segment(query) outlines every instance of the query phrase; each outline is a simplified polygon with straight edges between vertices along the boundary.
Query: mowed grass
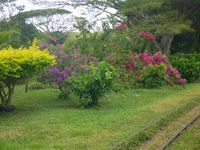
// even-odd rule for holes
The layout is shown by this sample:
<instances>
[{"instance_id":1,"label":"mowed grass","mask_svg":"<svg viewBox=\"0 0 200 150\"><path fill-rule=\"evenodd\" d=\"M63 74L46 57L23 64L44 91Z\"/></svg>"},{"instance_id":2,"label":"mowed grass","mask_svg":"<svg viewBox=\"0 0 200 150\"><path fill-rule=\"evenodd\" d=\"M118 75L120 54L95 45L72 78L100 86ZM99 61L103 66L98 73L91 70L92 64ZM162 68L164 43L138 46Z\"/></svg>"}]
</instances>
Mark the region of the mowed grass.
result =
<instances>
[{"instance_id":1,"label":"mowed grass","mask_svg":"<svg viewBox=\"0 0 200 150\"><path fill-rule=\"evenodd\" d=\"M28 93L24 93L24 87L20 86L17 87L13 99L12 103L17 106L16 112L8 114L0 113L0 150L17 150L34 149L49 150L53 149L64 150L102 150L110 148L112 145L124 140L130 136L143 130L147 126L154 123L168 114L180 108L192 103L196 104L200 104L200 83L186 85L186 88L178 87L155 89L138 89L126 90L116 93L112 92L100 100L99 106L88 109L82 109L75 106L67 100L61 100L57 98L57 91L50 89L32 91Z\"/></svg>"},{"instance_id":2,"label":"mowed grass","mask_svg":"<svg viewBox=\"0 0 200 150\"><path fill-rule=\"evenodd\" d=\"M166 149L171 150L199 150L200 148L200 119L197 120L197 121L184 132L179 136L181 137L177 137L179 138L173 142L172 145L171 145Z\"/></svg>"}]
</instances>

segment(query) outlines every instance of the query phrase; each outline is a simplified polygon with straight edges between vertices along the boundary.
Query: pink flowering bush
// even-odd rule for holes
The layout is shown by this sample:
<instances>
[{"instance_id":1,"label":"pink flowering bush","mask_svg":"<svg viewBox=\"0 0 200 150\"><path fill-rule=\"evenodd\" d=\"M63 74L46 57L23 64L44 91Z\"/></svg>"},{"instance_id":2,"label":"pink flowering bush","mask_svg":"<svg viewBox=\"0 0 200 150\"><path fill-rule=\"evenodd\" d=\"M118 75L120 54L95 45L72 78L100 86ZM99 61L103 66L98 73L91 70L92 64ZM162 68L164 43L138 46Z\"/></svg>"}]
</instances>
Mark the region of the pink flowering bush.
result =
<instances>
[{"instance_id":1,"label":"pink flowering bush","mask_svg":"<svg viewBox=\"0 0 200 150\"><path fill-rule=\"evenodd\" d=\"M135 74L136 83L138 83L146 87L156 87L161 86L165 84L172 85L176 83L183 85L186 83L186 80L182 78L178 70L171 65L167 59L168 58L164 55L159 51L152 56L147 52L142 53L135 56L131 55L132 57L126 65L127 69L132 71L133 74Z\"/></svg>"},{"instance_id":2,"label":"pink flowering bush","mask_svg":"<svg viewBox=\"0 0 200 150\"><path fill-rule=\"evenodd\" d=\"M140 41L137 42L140 43L140 49L141 47L140 52L141 53L147 51L151 52L155 52L156 47L155 45L156 39L155 35L151 34L153 33L147 32L141 32L140 35Z\"/></svg>"}]
</instances>

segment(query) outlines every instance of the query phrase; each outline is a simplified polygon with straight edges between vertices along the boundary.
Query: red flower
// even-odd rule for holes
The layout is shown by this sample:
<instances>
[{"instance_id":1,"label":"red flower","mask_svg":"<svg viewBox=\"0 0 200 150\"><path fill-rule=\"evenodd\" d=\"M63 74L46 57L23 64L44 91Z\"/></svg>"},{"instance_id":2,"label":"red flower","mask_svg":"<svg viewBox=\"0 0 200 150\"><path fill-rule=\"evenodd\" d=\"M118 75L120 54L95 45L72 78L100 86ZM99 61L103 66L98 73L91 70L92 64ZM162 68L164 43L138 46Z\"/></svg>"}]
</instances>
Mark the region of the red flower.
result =
<instances>
[{"instance_id":1,"label":"red flower","mask_svg":"<svg viewBox=\"0 0 200 150\"><path fill-rule=\"evenodd\" d=\"M179 79L178 82L180 85L184 85L186 82L186 80L184 79Z\"/></svg>"},{"instance_id":2,"label":"red flower","mask_svg":"<svg viewBox=\"0 0 200 150\"><path fill-rule=\"evenodd\" d=\"M117 28L122 31L126 29L127 27L127 25L123 22L121 22L117 24Z\"/></svg>"},{"instance_id":3,"label":"red flower","mask_svg":"<svg viewBox=\"0 0 200 150\"><path fill-rule=\"evenodd\" d=\"M155 39L156 39L154 35L149 32L142 32L141 31L140 36L145 39L150 39L151 41L155 41Z\"/></svg>"},{"instance_id":4,"label":"red flower","mask_svg":"<svg viewBox=\"0 0 200 150\"><path fill-rule=\"evenodd\" d=\"M167 64L167 59L165 55L161 55L163 54L159 51L155 53L153 57L154 61L154 62L156 65L160 65L161 63L166 64Z\"/></svg>"},{"instance_id":5,"label":"red flower","mask_svg":"<svg viewBox=\"0 0 200 150\"><path fill-rule=\"evenodd\" d=\"M151 65L149 64L153 64L154 61L150 54L146 52L139 54L138 57L145 65L146 66Z\"/></svg>"},{"instance_id":6,"label":"red flower","mask_svg":"<svg viewBox=\"0 0 200 150\"><path fill-rule=\"evenodd\" d=\"M135 64L135 60L133 58L127 65L128 68L131 69L133 68Z\"/></svg>"}]
</instances>

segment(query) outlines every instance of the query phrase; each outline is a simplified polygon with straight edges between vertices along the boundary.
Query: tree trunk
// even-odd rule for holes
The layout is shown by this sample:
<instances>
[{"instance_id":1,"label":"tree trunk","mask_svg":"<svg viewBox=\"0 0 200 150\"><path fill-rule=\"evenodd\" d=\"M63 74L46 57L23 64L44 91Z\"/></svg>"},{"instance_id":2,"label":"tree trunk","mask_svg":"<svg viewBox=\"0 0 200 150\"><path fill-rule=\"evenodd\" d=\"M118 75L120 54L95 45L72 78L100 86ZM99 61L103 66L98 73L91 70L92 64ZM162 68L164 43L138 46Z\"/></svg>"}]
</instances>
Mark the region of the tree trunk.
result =
<instances>
[{"instance_id":1,"label":"tree trunk","mask_svg":"<svg viewBox=\"0 0 200 150\"><path fill-rule=\"evenodd\" d=\"M14 91L15 83L17 82L13 82L7 81L9 82L3 81L1 81L0 86L0 97L2 105L7 106L9 106L11 102L11 101Z\"/></svg>"},{"instance_id":2,"label":"tree trunk","mask_svg":"<svg viewBox=\"0 0 200 150\"><path fill-rule=\"evenodd\" d=\"M28 91L28 81L26 79L25 86L25 93L29 92Z\"/></svg>"},{"instance_id":3,"label":"tree trunk","mask_svg":"<svg viewBox=\"0 0 200 150\"><path fill-rule=\"evenodd\" d=\"M170 35L166 36L162 36L159 44L157 41L154 42L157 48L164 54L168 53L170 51L172 42L174 37Z\"/></svg>"}]
</instances>

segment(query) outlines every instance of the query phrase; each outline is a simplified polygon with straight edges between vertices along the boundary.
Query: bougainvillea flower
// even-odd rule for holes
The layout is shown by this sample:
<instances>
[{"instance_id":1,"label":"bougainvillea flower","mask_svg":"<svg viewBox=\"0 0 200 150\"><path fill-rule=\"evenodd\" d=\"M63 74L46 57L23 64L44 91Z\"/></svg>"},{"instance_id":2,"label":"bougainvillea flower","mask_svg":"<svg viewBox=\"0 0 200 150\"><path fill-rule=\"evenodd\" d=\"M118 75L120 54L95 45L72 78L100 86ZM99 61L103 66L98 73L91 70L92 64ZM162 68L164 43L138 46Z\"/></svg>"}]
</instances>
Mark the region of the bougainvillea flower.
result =
<instances>
[{"instance_id":1,"label":"bougainvillea flower","mask_svg":"<svg viewBox=\"0 0 200 150\"><path fill-rule=\"evenodd\" d=\"M131 69L133 68L135 64L135 60L133 58L127 65L128 68Z\"/></svg>"},{"instance_id":2,"label":"bougainvillea flower","mask_svg":"<svg viewBox=\"0 0 200 150\"><path fill-rule=\"evenodd\" d=\"M151 41L155 41L155 39L156 39L154 35L149 32L142 32L141 31L140 36L145 39L150 39Z\"/></svg>"},{"instance_id":3,"label":"bougainvillea flower","mask_svg":"<svg viewBox=\"0 0 200 150\"><path fill-rule=\"evenodd\" d=\"M180 85L184 85L186 82L186 80L184 79L179 79L178 82Z\"/></svg>"},{"instance_id":4,"label":"bougainvillea flower","mask_svg":"<svg viewBox=\"0 0 200 150\"><path fill-rule=\"evenodd\" d=\"M127 26L124 22L120 22L117 24L117 28L122 31L126 29L127 27Z\"/></svg>"}]
</instances>

